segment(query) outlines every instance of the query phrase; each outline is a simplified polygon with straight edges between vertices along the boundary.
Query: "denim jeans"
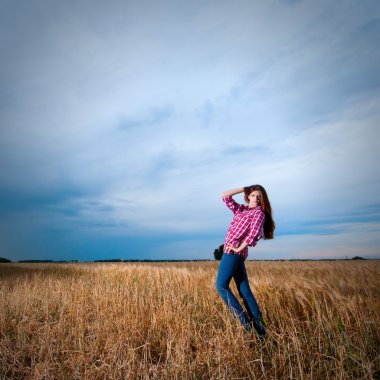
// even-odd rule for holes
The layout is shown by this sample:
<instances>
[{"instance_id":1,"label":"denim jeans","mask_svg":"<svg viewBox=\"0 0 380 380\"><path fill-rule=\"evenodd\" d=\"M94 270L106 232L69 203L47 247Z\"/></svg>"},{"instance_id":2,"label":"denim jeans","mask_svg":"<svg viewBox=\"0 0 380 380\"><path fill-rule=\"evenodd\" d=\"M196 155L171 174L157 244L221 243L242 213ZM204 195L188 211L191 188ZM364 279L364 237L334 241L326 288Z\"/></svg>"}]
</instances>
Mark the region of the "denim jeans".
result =
<instances>
[{"instance_id":1,"label":"denim jeans","mask_svg":"<svg viewBox=\"0 0 380 380\"><path fill-rule=\"evenodd\" d=\"M262 318L262 315L256 300L250 288L245 265L244 258L236 254L228 254L224 252L219 267L216 283L216 288L235 319L238 318L246 330L251 331L253 326L261 337L266 334ZM233 276L240 296L243 300L247 312L246 314L238 300L229 288L229 284Z\"/></svg>"}]
</instances>

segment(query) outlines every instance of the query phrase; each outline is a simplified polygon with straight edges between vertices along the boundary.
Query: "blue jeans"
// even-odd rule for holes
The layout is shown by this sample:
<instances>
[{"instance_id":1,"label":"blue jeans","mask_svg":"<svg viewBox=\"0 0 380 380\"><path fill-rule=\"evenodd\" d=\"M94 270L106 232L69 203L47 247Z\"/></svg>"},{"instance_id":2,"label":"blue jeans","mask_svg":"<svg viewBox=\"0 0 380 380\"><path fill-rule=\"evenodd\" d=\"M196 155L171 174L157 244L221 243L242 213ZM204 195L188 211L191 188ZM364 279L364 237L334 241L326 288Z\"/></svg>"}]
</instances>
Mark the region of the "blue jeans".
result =
<instances>
[{"instance_id":1,"label":"blue jeans","mask_svg":"<svg viewBox=\"0 0 380 380\"><path fill-rule=\"evenodd\" d=\"M261 312L254 296L250 288L245 265L244 258L236 254L228 254L224 252L219 267L216 283L216 288L229 309L232 313L234 318L239 318L241 323L247 331L251 331L253 326L258 333L260 337L266 334ZM240 295L243 300L247 313L245 313L240 303L230 289L228 285L233 277Z\"/></svg>"}]
</instances>

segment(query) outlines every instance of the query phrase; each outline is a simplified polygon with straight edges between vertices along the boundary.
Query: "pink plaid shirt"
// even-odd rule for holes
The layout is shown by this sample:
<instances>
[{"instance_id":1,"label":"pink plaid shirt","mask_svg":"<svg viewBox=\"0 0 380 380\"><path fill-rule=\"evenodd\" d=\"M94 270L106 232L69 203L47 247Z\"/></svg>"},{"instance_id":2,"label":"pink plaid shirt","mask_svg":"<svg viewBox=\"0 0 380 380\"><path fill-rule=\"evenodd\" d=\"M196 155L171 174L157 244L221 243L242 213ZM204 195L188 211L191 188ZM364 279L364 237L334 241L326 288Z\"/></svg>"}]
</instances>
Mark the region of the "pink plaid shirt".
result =
<instances>
[{"instance_id":1,"label":"pink plaid shirt","mask_svg":"<svg viewBox=\"0 0 380 380\"><path fill-rule=\"evenodd\" d=\"M263 227L265 219L265 215L260 206L254 208L250 208L246 205L237 203L231 196L227 197L222 197L223 202L225 202L228 208L233 211L234 215L227 233L224 244L224 247L231 245L238 248L242 242L246 242L252 247L256 245L257 241L261 239L263 235ZM248 256L248 247L247 247L238 253L234 252L228 254L237 254L242 256L246 260Z\"/></svg>"}]
</instances>

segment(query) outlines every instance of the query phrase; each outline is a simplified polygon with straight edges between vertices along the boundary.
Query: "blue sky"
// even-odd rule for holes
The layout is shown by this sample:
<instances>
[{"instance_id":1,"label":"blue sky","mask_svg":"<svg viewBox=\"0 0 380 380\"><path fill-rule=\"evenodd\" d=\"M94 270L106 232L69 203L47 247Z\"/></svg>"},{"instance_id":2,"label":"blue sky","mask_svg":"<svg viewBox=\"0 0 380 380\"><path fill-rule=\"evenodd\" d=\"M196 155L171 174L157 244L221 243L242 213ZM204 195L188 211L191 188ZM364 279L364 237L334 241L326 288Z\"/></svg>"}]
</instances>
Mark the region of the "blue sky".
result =
<instances>
[{"instance_id":1,"label":"blue sky","mask_svg":"<svg viewBox=\"0 0 380 380\"><path fill-rule=\"evenodd\" d=\"M223 243L232 215L221 200L221 191L258 183L265 187L270 198L277 227L274 240L261 242L250 250L249 258L266 259L380 257L379 141L380 99L380 6L378 1L107 1L35 1L26 2L0 1L1 58L0 83L0 256L12 259L94 260L111 258L138 259L212 259L214 249ZM242 195L234 198L243 204Z\"/></svg>"}]
</instances>

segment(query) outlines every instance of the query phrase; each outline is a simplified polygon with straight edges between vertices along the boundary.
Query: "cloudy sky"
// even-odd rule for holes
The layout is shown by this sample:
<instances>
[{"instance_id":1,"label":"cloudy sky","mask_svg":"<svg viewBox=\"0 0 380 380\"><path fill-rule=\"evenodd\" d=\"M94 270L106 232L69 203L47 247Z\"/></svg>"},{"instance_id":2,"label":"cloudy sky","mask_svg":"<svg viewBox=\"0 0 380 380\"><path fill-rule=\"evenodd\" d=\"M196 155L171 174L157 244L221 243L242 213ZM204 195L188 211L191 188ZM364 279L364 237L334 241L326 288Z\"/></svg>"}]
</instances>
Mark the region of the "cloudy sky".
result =
<instances>
[{"instance_id":1,"label":"cloudy sky","mask_svg":"<svg viewBox=\"0 0 380 380\"><path fill-rule=\"evenodd\" d=\"M0 0L0 241L0 256L12 259L92 260L112 258L137 259L213 259L213 250L223 243L232 215L220 198L224 190L258 183L266 188L272 205L276 228L274 241L262 241L250 250L249 258L263 259L380 257L379 141L380 99L380 6L378 0L338 1L95 1L24 1ZM243 204L241 194L234 197Z\"/></svg>"}]
</instances>

